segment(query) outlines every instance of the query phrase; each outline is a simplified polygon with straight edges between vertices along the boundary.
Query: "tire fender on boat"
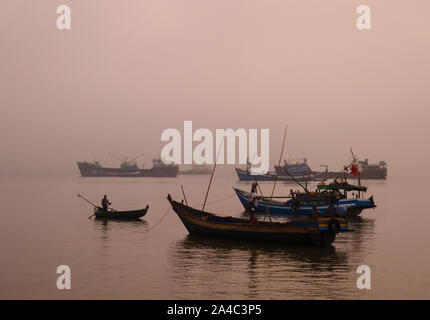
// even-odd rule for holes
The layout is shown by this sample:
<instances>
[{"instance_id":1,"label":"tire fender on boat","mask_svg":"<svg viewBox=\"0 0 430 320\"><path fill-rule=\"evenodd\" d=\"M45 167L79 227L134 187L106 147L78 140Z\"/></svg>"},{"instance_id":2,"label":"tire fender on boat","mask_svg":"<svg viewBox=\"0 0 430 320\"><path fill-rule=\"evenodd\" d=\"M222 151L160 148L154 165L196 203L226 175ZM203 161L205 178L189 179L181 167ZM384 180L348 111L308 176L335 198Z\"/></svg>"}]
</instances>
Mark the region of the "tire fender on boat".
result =
<instances>
[{"instance_id":1,"label":"tire fender on boat","mask_svg":"<svg viewBox=\"0 0 430 320\"><path fill-rule=\"evenodd\" d=\"M328 227L329 231L334 232L336 234L338 234L340 231L340 225L339 221L338 221L334 219L330 219L328 225Z\"/></svg>"}]
</instances>

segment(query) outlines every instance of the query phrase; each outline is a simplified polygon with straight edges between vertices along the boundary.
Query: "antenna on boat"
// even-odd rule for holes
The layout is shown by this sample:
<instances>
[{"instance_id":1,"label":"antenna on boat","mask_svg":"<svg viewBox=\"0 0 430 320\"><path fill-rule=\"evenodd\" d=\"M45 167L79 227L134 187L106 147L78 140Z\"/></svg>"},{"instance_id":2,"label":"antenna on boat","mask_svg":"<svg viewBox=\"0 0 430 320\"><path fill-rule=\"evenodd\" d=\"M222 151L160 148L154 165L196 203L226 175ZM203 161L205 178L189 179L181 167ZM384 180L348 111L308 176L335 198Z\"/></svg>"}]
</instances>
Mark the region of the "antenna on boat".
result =
<instances>
[{"instance_id":1,"label":"antenna on boat","mask_svg":"<svg viewBox=\"0 0 430 320\"><path fill-rule=\"evenodd\" d=\"M211 175L207 190L205 197L204 203L203 204L202 211L203 213L206 203L210 188L214 174L218 160L218 158L220 154L221 148L222 148L224 143L224 139L223 138L219 149L217 155Z\"/></svg>"}]
</instances>

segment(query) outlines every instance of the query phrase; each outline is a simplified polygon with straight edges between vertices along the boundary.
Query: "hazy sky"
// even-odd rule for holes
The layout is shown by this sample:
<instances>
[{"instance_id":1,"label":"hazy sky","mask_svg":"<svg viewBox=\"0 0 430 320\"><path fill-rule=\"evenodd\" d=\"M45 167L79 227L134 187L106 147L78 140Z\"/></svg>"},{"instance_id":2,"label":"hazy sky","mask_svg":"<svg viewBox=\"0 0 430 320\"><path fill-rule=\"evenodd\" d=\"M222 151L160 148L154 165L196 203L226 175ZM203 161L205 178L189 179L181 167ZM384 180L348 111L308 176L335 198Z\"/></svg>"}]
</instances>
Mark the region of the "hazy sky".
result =
<instances>
[{"instance_id":1,"label":"hazy sky","mask_svg":"<svg viewBox=\"0 0 430 320\"><path fill-rule=\"evenodd\" d=\"M150 157L157 156L163 144L159 139L165 128L182 128L184 120L192 120L195 128L271 128L271 164L278 161L284 124L288 124L287 153L294 157L306 156L315 170L322 163L328 163L331 169L338 169L348 160L350 145L361 158L369 157L371 161L387 160L390 175L427 175L430 161L429 139L430 71L430 2L425 0L359 0L150 0L56 0L1 0L0 5L0 155L1 171L78 171L75 162L97 158L104 164L118 165L106 152L132 156L146 151L146 165L150 166ZM359 31L356 27L356 7L361 4L371 5L372 13L372 31ZM56 28L56 7L61 4L70 5L72 12L72 31L61 31Z\"/></svg>"}]
</instances>

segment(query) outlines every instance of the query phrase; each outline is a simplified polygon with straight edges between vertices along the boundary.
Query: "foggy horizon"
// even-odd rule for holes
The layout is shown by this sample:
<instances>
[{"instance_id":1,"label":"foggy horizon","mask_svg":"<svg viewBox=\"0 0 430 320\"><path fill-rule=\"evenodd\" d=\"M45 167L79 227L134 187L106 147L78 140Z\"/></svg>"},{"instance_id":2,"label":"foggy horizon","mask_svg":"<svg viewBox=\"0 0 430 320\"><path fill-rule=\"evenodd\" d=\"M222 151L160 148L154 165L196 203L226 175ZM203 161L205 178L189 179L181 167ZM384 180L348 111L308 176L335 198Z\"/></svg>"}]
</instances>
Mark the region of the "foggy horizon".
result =
<instances>
[{"instance_id":1,"label":"foggy horizon","mask_svg":"<svg viewBox=\"0 0 430 320\"><path fill-rule=\"evenodd\" d=\"M83 3L51 0L42 2L26 1L0 3L1 71L0 118L1 172L79 172L75 162L99 160L103 165L118 167L118 161L108 156L107 152L130 157L144 153L146 158L137 160L148 168L166 143L160 141L161 131L173 127L183 133L183 120L193 120L193 128L224 129L270 129L270 169L279 160L284 124L289 125L283 159L306 157L313 170L325 170L319 164L328 164L330 170L339 170L351 159L349 147L363 160L367 157L371 163L386 161L389 176L421 176L430 159L427 141L430 131L426 123L429 116L430 43L428 13L430 3L391 1L388 6L380 1L366 1L372 8L372 31L359 31L355 26L357 2L335 0L329 4L314 0L300 1L228 1L204 2L195 0L180 3L168 1L91 1ZM72 6L72 30L60 32L56 27L56 6L63 3Z\"/></svg>"}]
</instances>

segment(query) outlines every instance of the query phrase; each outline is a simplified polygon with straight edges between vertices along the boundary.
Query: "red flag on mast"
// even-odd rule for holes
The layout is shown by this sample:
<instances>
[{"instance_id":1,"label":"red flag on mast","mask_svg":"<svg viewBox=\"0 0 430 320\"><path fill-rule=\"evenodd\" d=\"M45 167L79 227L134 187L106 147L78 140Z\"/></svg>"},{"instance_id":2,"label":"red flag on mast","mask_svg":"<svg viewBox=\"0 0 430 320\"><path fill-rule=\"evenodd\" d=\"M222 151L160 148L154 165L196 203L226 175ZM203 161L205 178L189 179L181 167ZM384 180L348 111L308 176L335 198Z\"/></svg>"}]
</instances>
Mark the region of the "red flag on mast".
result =
<instances>
[{"instance_id":1,"label":"red flag on mast","mask_svg":"<svg viewBox=\"0 0 430 320\"><path fill-rule=\"evenodd\" d=\"M360 172L355 164L352 164L351 167L351 171L352 175L356 177L357 176L358 176Z\"/></svg>"}]
</instances>

